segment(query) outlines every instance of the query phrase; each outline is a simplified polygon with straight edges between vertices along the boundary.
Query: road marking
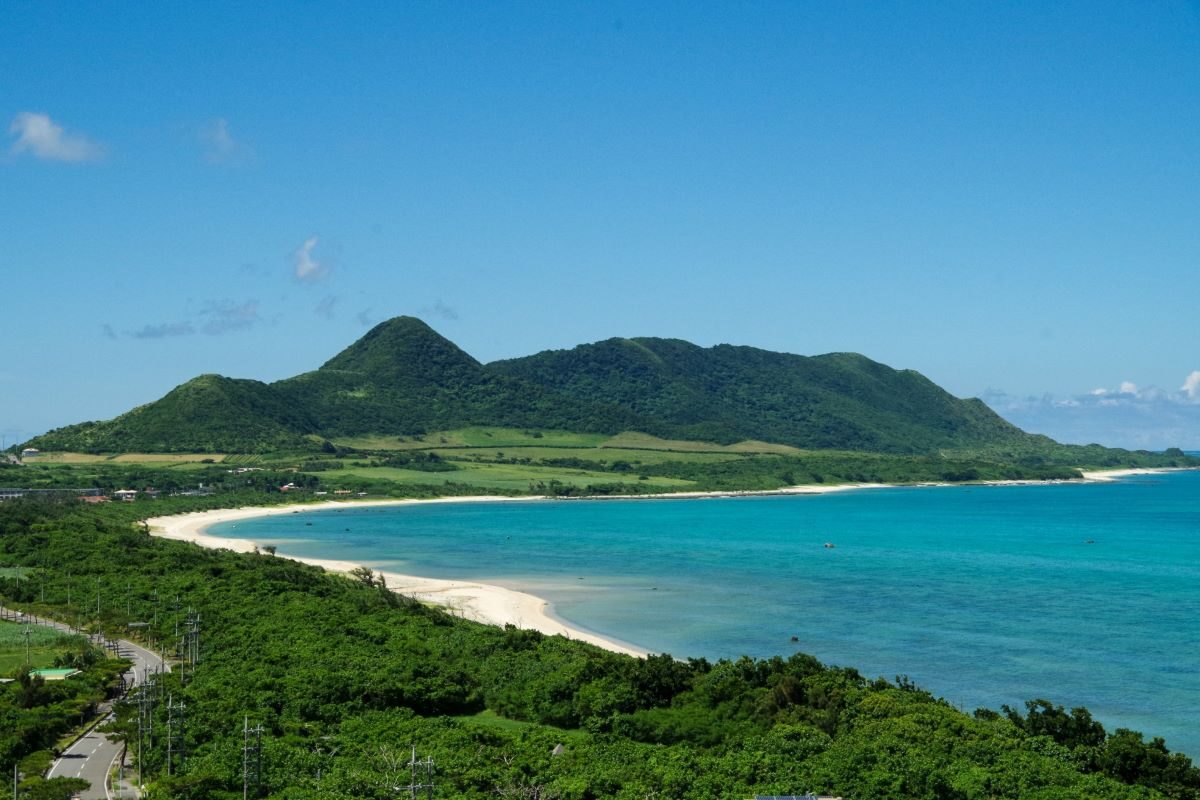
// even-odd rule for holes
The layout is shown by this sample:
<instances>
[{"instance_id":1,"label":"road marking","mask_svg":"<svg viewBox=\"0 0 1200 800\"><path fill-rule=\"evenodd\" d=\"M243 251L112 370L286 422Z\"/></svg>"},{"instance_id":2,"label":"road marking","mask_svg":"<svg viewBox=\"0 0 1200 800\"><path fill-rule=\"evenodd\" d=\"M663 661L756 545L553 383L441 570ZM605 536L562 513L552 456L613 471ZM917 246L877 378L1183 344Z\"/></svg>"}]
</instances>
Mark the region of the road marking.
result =
<instances>
[{"instance_id":1,"label":"road marking","mask_svg":"<svg viewBox=\"0 0 1200 800\"><path fill-rule=\"evenodd\" d=\"M103 786L107 800L111 800L112 796L110 789L110 783L109 779L113 770L113 766L121 755L119 748L107 768L103 780Z\"/></svg>"}]
</instances>

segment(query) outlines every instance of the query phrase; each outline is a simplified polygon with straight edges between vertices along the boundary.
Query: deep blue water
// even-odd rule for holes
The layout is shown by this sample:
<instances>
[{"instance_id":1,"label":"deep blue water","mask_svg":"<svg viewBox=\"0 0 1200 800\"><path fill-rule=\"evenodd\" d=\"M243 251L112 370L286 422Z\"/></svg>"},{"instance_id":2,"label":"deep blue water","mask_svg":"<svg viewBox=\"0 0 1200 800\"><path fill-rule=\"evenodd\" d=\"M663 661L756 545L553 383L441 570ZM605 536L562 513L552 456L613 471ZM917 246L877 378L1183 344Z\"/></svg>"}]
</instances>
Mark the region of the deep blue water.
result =
<instances>
[{"instance_id":1,"label":"deep blue water","mask_svg":"<svg viewBox=\"0 0 1200 800\"><path fill-rule=\"evenodd\" d=\"M552 600L558 615L575 624L651 650L712 658L809 652L827 662L857 667L867 677L903 675L967 710L1043 697L1068 706L1085 705L1111 729L1122 726L1165 737L1170 748L1200 757L1200 471L1136 477L1108 484L877 489L816 496L680 500L537 501L308 512L216 526L211 532L277 544L281 553L348 560L409 574L479 580L524 590Z\"/></svg>"}]
</instances>

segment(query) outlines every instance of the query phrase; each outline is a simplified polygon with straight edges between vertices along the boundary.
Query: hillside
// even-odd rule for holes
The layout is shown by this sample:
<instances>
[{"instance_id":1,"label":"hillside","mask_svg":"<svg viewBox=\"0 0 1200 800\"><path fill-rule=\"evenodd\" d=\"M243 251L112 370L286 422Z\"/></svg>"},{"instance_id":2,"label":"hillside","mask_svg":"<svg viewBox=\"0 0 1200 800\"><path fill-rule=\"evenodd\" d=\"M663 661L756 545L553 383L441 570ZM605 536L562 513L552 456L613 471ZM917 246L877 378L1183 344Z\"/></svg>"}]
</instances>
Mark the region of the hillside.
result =
<instances>
[{"instance_id":1,"label":"hillside","mask_svg":"<svg viewBox=\"0 0 1200 800\"><path fill-rule=\"evenodd\" d=\"M663 438L728 444L752 439L804 449L910 454L968 451L1004 461L1038 457L1057 445L1047 439L1029 435L1003 420L978 400L958 400L915 371L894 369L858 354L838 353L809 357L728 344L705 348L678 339L615 339L484 365L416 318L399 317L380 324L317 369L273 384L205 375L176 388L161 399L106 422L90 422L58 429L25 443L31 448L97 453L148 452L261 452L328 448L327 438L412 436L473 426L566 431L610 435L633 430Z\"/></svg>"},{"instance_id":2,"label":"hillside","mask_svg":"<svg viewBox=\"0 0 1200 800\"><path fill-rule=\"evenodd\" d=\"M57 429L34 439L27 446L49 451L64 450L83 452L266 452L284 449L313 448L316 428L307 412L272 387L259 381L234 379L216 375L202 375L175 388L158 401L136 408L110 421L88 422Z\"/></svg>"},{"instance_id":3,"label":"hillside","mask_svg":"<svg viewBox=\"0 0 1200 800\"><path fill-rule=\"evenodd\" d=\"M476 360L416 318L400 317L376 326L359 340L314 371L272 385L295 406L310 413L324 436L350 436L366 434L408 435L475 425L499 425L613 433L640 426L637 415L615 406L598 404L587 398L571 398L539 386L486 369Z\"/></svg>"},{"instance_id":4,"label":"hillside","mask_svg":"<svg viewBox=\"0 0 1200 800\"><path fill-rule=\"evenodd\" d=\"M728 443L752 438L804 448L914 453L985 444L1012 444L1032 438L988 409L981 401L956 399L920 374L910 370L898 371L857 354L839 353L810 357L728 345L705 348L677 339L616 339L490 364L489 369L574 397L608 401L658 421L665 436Z\"/></svg>"}]
</instances>

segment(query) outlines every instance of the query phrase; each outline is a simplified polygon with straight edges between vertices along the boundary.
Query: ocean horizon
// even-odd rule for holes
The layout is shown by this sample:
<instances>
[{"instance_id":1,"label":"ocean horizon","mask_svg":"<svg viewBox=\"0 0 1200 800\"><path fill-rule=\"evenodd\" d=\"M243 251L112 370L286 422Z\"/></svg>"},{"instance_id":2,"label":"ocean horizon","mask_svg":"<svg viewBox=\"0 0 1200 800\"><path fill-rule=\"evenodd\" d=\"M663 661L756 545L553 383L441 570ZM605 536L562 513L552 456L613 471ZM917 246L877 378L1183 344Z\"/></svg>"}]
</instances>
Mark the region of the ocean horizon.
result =
<instances>
[{"instance_id":1,"label":"ocean horizon","mask_svg":"<svg viewBox=\"0 0 1200 800\"><path fill-rule=\"evenodd\" d=\"M966 711L1043 698L1067 707L1086 706L1111 731L1123 726L1164 738L1170 749L1200 757L1200 735L1193 728L1200 700L1200 471L1135 476L1110 483L886 488L816 495L715 498L436 504L305 512L214 525L208 533L276 545L280 554L351 561L385 571L496 584L550 600L556 615L573 625L652 651L712 659L809 653L828 663L857 668L866 678L903 676Z\"/></svg>"}]
</instances>

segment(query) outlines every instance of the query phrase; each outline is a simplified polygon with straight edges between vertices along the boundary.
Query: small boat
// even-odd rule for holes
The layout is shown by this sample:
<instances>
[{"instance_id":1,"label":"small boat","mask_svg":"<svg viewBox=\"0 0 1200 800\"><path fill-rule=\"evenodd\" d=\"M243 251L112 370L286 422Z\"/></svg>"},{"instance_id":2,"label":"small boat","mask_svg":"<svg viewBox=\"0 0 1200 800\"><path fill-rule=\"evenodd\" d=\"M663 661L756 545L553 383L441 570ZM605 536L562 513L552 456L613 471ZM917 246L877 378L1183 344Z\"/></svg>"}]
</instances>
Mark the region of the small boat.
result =
<instances>
[{"instance_id":1,"label":"small boat","mask_svg":"<svg viewBox=\"0 0 1200 800\"><path fill-rule=\"evenodd\" d=\"M833 549L837 546L836 545L830 542L825 542L823 546L824 548L829 549Z\"/></svg>"}]
</instances>

